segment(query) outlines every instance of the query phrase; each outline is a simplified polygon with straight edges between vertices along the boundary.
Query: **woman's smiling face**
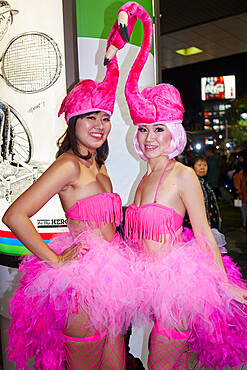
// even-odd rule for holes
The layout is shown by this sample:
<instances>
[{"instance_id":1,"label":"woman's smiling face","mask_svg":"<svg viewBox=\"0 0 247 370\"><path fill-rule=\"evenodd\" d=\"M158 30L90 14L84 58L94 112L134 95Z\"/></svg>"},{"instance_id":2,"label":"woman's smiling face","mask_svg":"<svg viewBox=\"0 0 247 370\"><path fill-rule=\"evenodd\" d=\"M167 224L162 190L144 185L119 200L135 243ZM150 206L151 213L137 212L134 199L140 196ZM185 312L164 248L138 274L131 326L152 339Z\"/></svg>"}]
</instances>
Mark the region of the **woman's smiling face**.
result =
<instances>
[{"instance_id":1,"label":"woman's smiling face","mask_svg":"<svg viewBox=\"0 0 247 370\"><path fill-rule=\"evenodd\" d=\"M100 147L106 140L111 129L110 115L105 112L102 111L98 112L89 113L89 114L82 118L77 119L75 132L78 144L81 149L85 149L87 151L94 151Z\"/></svg>"},{"instance_id":2,"label":"woman's smiling face","mask_svg":"<svg viewBox=\"0 0 247 370\"><path fill-rule=\"evenodd\" d=\"M171 141L171 135L168 129L165 124L150 124L146 125L144 124L138 126L138 130L137 139L141 150L148 160L156 157L163 156L165 151L169 148Z\"/></svg>"}]
</instances>

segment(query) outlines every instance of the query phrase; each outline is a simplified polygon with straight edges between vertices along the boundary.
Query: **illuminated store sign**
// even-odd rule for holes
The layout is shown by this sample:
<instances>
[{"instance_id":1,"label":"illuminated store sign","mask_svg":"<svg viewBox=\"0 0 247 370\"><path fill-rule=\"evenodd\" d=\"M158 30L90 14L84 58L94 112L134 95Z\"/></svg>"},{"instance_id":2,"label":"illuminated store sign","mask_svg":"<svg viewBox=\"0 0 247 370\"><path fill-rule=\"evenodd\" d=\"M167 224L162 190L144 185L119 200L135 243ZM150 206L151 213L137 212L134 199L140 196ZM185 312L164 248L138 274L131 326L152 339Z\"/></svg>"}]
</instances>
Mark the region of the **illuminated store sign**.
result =
<instances>
[{"instance_id":1,"label":"illuminated store sign","mask_svg":"<svg viewBox=\"0 0 247 370\"><path fill-rule=\"evenodd\" d=\"M205 77L201 78L201 98L204 102L206 100L225 99L235 99L236 97L236 85L235 76L233 75L229 75L229 76L207 77Z\"/></svg>"}]
</instances>

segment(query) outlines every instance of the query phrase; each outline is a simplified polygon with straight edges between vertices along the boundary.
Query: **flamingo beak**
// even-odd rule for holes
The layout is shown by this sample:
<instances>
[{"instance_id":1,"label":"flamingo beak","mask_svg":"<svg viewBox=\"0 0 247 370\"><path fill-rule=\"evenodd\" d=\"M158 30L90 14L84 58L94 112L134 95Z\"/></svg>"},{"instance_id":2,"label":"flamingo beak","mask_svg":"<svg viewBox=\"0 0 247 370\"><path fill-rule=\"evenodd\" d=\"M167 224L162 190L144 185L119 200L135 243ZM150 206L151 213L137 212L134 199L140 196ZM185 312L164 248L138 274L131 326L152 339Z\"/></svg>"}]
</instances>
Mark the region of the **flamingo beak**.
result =
<instances>
[{"instance_id":1,"label":"flamingo beak","mask_svg":"<svg viewBox=\"0 0 247 370\"><path fill-rule=\"evenodd\" d=\"M130 38L128 32L128 14L124 11L120 11L118 15L118 23L120 31L126 42L129 42L130 40Z\"/></svg>"},{"instance_id":2,"label":"flamingo beak","mask_svg":"<svg viewBox=\"0 0 247 370\"><path fill-rule=\"evenodd\" d=\"M116 54L118 50L114 45L110 45L105 55L104 63L104 67L105 66L113 59Z\"/></svg>"},{"instance_id":3,"label":"flamingo beak","mask_svg":"<svg viewBox=\"0 0 247 370\"><path fill-rule=\"evenodd\" d=\"M109 59L105 57L104 60L104 61L103 65L106 66L108 65L106 64L108 64L110 60Z\"/></svg>"}]
</instances>

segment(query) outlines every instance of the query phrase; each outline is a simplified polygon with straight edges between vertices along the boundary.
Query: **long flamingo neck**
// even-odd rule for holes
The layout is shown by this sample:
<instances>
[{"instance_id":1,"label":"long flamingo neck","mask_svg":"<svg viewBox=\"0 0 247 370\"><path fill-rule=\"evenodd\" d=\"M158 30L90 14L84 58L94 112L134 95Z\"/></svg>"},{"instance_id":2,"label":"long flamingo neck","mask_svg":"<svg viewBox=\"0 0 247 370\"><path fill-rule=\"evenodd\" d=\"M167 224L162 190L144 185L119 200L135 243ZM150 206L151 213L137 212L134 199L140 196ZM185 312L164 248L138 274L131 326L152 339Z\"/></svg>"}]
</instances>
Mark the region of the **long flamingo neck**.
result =
<instances>
[{"instance_id":1,"label":"long flamingo neck","mask_svg":"<svg viewBox=\"0 0 247 370\"><path fill-rule=\"evenodd\" d=\"M113 82L115 80L116 84L117 83L119 72L119 68L116 55L115 55L113 59L109 62L106 68L106 73L105 77L101 83L103 86L106 85L106 88L108 84ZM118 22L116 21L113 26L108 37L106 50L108 50L111 40L111 39L116 31L118 30Z\"/></svg>"},{"instance_id":2,"label":"long flamingo neck","mask_svg":"<svg viewBox=\"0 0 247 370\"><path fill-rule=\"evenodd\" d=\"M142 70L147 60L152 44L153 28L152 21L146 10L144 14L144 12L140 10L140 11L135 13L136 16L142 21L143 25L143 40L141 48L135 61L131 69L127 80L126 87L127 90L131 89L131 91L135 90L137 94L138 93L139 93L138 87L138 83L140 76Z\"/></svg>"}]
</instances>

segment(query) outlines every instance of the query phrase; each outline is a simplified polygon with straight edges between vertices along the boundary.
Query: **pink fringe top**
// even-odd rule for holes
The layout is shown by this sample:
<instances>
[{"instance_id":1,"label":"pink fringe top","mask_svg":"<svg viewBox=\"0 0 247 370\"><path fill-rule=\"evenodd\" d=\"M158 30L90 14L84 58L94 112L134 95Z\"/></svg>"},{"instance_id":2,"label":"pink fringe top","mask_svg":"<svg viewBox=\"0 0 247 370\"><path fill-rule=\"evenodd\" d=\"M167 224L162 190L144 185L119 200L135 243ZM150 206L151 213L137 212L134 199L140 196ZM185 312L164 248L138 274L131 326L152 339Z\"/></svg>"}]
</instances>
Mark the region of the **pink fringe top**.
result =
<instances>
[{"instance_id":1,"label":"pink fringe top","mask_svg":"<svg viewBox=\"0 0 247 370\"><path fill-rule=\"evenodd\" d=\"M159 181L156 191L153 203L145 204L138 207L135 203L131 204L126 211L125 220L125 236L132 238L134 242L143 239L153 240L159 242L161 242L165 237L168 233L172 238L176 238L176 231L182 226L183 222L183 217L174 211L174 209L169 208L157 203L157 197L160 185L167 169L172 160L171 158L166 165Z\"/></svg>"},{"instance_id":2,"label":"pink fringe top","mask_svg":"<svg viewBox=\"0 0 247 370\"><path fill-rule=\"evenodd\" d=\"M122 205L120 196L116 193L100 193L90 197L77 201L65 214L67 218L78 220L77 222L84 221L84 226L86 229L88 225L90 229L95 229L95 222L97 227L101 228L100 227L104 224L115 222L116 226L119 226L122 220Z\"/></svg>"},{"instance_id":3,"label":"pink fringe top","mask_svg":"<svg viewBox=\"0 0 247 370\"><path fill-rule=\"evenodd\" d=\"M158 242L162 241L162 238L167 234L174 236L176 232L182 225L183 221L183 217L178 214L172 209L156 203L152 203L140 206L141 207L136 206L133 202L128 208L125 215L125 235L131 238L135 242L142 239L146 239L153 240Z\"/></svg>"}]
</instances>

